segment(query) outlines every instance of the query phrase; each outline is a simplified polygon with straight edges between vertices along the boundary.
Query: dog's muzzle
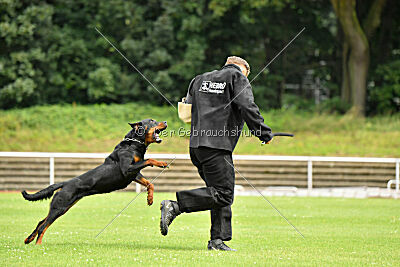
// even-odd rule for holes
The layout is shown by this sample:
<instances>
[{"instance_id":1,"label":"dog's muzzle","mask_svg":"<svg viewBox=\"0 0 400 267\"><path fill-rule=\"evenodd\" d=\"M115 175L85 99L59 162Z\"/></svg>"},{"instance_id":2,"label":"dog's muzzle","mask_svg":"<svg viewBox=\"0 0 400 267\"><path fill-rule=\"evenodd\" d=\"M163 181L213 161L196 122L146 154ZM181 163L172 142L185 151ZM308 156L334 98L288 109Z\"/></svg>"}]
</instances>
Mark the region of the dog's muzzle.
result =
<instances>
[{"instance_id":1,"label":"dog's muzzle","mask_svg":"<svg viewBox=\"0 0 400 267\"><path fill-rule=\"evenodd\" d=\"M161 130L157 129L154 131L153 138L154 139L156 143L161 143L162 141L162 140L159 136L159 135L161 132Z\"/></svg>"},{"instance_id":2,"label":"dog's muzzle","mask_svg":"<svg viewBox=\"0 0 400 267\"><path fill-rule=\"evenodd\" d=\"M159 135L160 135L161 132L167 128L167 122L165 121L164 123L163 121L164 127L160 129L158 128L156 128L153 134L153 139L154 139L156 143L161 143L162 141L162 140Z\"/></svg>"}]
</instances>

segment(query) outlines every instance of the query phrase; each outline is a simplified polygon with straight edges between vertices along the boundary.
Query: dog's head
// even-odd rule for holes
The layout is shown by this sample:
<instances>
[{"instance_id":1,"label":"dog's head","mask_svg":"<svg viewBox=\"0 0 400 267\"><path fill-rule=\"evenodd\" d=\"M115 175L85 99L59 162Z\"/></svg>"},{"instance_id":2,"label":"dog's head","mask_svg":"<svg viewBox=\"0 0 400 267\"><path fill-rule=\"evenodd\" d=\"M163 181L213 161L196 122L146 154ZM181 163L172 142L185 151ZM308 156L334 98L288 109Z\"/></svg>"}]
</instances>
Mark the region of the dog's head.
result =
<instances>
[{"instance_id":1,"label":"dog's head","mask_svg":"<svg viewBox=\"0 0 400 267\"><path fill-rule=\"evenodd\" d=\"M132 128L132 129L128 134L126 137L131 138L135 138L145 143L145 145L148 145L155 142L161 144L162 140L159 135L161 132L167 128L167 123L166 121L160 122L158 122L152 119L146 119L139 122L133 123L129 123L129 124Z\"/></svg>"}]
</instances>

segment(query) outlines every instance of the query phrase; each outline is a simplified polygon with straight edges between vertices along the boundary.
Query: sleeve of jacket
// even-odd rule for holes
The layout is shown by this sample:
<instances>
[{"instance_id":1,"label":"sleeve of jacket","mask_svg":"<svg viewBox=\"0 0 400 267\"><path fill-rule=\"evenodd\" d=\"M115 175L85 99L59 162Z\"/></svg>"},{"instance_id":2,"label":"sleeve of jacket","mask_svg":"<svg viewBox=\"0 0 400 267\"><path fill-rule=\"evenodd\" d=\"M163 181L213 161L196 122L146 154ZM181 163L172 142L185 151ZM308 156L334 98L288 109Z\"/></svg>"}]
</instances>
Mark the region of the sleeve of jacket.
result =
<instances>
[{"instance_id":1,"label":"sleeve of jacket","mask_svg":"<svg viewBox=\"0 0 400 267\"><path fill-rule=\"evenodd\" d=\"M240 107L242 116L248 127L252 132L252 134L258 137L262 141L267 142L272 139L271 132L271 128L264 123L264 119L260 113L258 106L254 103L254 98L251 86L247 78L243 75L236 72L233 87L233 103Z\"/></svg>"},{"instance_id":2,"label":"sleeve of jacket","mask_svg":"<svg viewBox=\"0 0 400 267\"><path fill-rule=\"evenodd\" d=\"M191 104L192 104L193 87L194 82L196 78L197 77L193 78L189 85L188 90L186 97L186 103Z\"/></svg>"}]
</instances>

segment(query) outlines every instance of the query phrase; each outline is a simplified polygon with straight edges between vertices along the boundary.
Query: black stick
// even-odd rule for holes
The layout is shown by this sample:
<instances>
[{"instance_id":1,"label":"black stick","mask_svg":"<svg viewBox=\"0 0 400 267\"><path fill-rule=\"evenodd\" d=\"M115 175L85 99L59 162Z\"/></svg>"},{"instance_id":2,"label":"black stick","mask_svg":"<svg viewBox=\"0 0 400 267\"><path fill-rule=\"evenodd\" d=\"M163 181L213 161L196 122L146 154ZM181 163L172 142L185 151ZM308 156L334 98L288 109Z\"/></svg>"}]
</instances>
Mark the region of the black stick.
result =
<instances>
[{"instance_id":1,"label":"black stick","mask_svg":"<svg viewBox=\"0 0 400 267\"><path fill-rule=\"evenodd\" d=\"M282 132L278 132L276 133L272 133L272 137L279 136L294 137L294 134L286 133Z\"/></svg>"},{"instance_id":2,"label":"black stick","mask_svg":"<svg viewBox=\"0 0 400 267\"><path fill-rule=\"evenodd\" d=\"M276 137L277 136L283 136L290 137L294 137L294 134L281 132L276 132L278 133L271 133L272 138ZM267 143L263 141L261 144L264 145Z\"/></svg>"}]
</instances>

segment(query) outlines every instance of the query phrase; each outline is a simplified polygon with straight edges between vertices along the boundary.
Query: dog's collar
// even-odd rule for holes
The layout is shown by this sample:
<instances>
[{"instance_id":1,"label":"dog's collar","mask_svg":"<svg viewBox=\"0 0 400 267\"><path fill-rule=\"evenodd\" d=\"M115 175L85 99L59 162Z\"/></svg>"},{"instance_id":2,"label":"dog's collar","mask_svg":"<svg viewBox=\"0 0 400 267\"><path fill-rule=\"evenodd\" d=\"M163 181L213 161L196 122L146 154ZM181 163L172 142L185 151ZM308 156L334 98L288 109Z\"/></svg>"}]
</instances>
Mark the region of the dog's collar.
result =
<instances>
[{"instance_id":1,"label":"dog's collar","mask_svg":"<svg viewBox=\"0 0 400 267\"><path fill-rule=\"evenodd\" d=\"M124 141L133 142L137 142L141 144L145 145L145 143L139 140L132 138L124 138L123 142Z\"/></svg>"}]
</instances>

